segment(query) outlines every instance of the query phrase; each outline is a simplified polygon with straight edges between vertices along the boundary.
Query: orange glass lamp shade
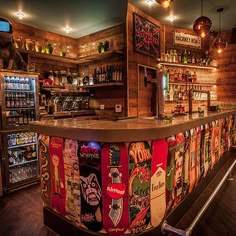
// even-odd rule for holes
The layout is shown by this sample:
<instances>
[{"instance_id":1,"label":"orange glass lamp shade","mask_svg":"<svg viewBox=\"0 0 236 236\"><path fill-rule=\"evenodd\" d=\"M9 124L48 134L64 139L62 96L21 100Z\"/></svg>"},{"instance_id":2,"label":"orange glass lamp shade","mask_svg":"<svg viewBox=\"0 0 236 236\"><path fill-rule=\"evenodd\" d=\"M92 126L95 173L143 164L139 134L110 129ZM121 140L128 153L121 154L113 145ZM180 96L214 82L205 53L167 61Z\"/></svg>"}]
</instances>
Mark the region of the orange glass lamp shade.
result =
<instances>
[{"instance_id":1,"label":"orange glass lamp shade","mask_svg":"<svg viewBox=\"0 0 236 236\"><path fill-rule=\"evenodd\" d=\"M162 5L163 8L168 8L174 0L157 0L155 1Z\"/></svg>"},{"instance_id":2,"label":"orange glass lamp shade","mask_svg":"<svg viewBox=\"0 0 236 236\"><path fill-rule=\"evenodd\" d=\"M219 53L223 53L222 52L227 46L227 42L220 37L218 37L214 40L213 44L213 48Z\"/></svg>"},{"instance_id":3,"label":"orange glass lamp shade","mask_svg":"<svg viewBox=\"0 0 236 236\"><path fill-rule=\"evenodd\" d=\"M210 31L212 24L212 22L208 17L204 16L200 16L200 17L196 19L193 25L193 30L197 36L201 36L199 37L204 38Z\"/></svg>"}]
</instances>

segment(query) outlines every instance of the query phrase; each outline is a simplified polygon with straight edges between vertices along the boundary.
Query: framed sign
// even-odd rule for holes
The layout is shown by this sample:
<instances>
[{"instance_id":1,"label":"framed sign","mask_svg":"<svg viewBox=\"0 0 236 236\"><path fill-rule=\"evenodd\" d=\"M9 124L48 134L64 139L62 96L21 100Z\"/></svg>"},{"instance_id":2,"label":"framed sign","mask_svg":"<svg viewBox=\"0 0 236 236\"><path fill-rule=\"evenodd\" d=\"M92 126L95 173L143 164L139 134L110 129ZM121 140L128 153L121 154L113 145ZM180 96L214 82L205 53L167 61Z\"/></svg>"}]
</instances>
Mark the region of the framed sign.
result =
<instances>
[{"instance_id":1,"label":"framed sign","mask_svg":"<svg viewBox=\"0 0 236 236\"><path fill-rule=\"evenodd\" d=\"M160 27L156 25L142 17L134 13L134 47L136 51L155 57L160 58Z\"/></svg>"},{"instance_id":2,"label":"framed sign","mask_svg":"<svg viewBox=\"0 0 236 236\"><path fill-rule=\"evenodd\" d=\"M188 46L197 48L201 48L201 37L193 35L180 32L174 32L174 44L179 45Z\"/></svg>"}]
</instances>

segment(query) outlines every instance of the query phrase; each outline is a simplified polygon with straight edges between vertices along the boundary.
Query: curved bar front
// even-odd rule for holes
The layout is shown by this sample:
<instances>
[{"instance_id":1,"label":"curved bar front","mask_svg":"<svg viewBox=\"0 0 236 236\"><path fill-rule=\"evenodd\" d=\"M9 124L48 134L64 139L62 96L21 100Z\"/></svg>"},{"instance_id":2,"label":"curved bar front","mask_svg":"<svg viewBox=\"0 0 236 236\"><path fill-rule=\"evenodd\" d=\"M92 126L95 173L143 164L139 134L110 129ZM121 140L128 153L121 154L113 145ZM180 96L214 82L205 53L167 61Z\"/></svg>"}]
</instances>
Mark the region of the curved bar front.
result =
<instances>
[{"instance_id":1,"label":"curved bar front","mask_svg":"<svg viewBox=\"0 0 236 236\"><path fill-rule=\"evenodd\" d=\"M175 117L172 121L166 120L159 120L152 117L148 117L129 119L117 121L95 120L62 119L56 120L35 121L30 124L30 127L33 131L47 135L60 137L81 140L85 141L108 142L130 142L135 141L150 140L168 137L169 136L207 123L236 113L230 109L229 111L219 112L211 112L202 117L198 115Z\"/></svg>"},{"instance_id":2,"label":"curved bar front","mask_svg":"<svg viewBox=\"0 0 236 236\"><path fill-rule=\"evenodd\" d=\"M30 123L30 130L39 133L39 155L41 163L41 192L44 205L44 223L60 234L76 235L78 232L84 235L99 234L119 235L140 233L147 234L158 227L161 223L214 167L218 163L224 152L228 151L232 143L235 124L234 118L236 111L228 110L221 112L211 112L203 116L190 116L177 117L172 120L158 120L152 117L133 118L114 121L65 119L61 120L37 121ZM57 227L55 222L64 226Z\"/></svg>"}]
</instances>

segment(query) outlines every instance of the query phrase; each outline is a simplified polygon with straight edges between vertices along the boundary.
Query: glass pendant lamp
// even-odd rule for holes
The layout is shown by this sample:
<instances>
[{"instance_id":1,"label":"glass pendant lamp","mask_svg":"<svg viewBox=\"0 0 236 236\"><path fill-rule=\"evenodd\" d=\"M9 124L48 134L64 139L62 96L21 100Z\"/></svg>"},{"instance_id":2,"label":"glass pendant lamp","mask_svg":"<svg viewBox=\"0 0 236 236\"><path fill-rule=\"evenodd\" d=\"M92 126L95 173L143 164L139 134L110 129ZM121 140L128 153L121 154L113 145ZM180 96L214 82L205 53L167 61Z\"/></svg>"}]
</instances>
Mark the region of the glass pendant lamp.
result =
<instances>
[{"instance_id":1,"label":"glass pendant lamp","mask_svg":"<svg viewBox=\"0 0 236 236\"><path fill-rule=\"evenodd\" d=\"M221 33L221 11L222 13L224 9L223 8L219 8L220 9L217 9L218 14L219 12L219 31L217 36L213 43L213 48L217 50L218 53L220 53L224 50L222 49L225 49L227 45L227 43L223 38L222 40Z\"/></svg>"},{"instance_id":2,"label":"glass pendant lamp","mask_svg":"<svg viewBox=\"0 0 236 236\"><path fill-rule=\"evenodd\" d=\"M197 36L201 36L199 37L204 38L210 31L212 25L212 21L208 18L209 17L203 16L203 0L201 0L201 16L195 20L194 24L193 25L193 30Z\"/></svg>"}]
</instances>

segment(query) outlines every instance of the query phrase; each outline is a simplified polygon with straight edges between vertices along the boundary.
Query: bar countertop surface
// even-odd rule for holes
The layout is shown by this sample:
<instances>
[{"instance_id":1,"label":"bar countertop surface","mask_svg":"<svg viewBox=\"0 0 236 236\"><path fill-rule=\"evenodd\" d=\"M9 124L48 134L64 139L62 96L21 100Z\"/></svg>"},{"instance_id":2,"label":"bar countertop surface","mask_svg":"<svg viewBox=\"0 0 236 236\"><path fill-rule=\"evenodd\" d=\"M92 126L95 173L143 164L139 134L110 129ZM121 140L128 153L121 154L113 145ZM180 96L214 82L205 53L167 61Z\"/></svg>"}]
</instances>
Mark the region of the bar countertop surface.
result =
<instances>
[{"instance_id":1,"label":"bar countertop surface","mask_svg":"<svg viewBox=\"0 0 236 236\"><path fill-rule=\"evenodd\" d=\"M124 142L137 141L152 140L161 138L165 138L173 134L176 134L221 118L231 115L236 114L236 110L225 110L220 112L209 112L203 116L199 116L198 114L175 117L171 120L160 120L153 117L145 117L122 119L117 121L101 120L80 120L72 118L68 119L50 120L30 122L30 130L41 134L58 137L68 138L83 141L112 142Z\"/></svg>"}]
</instances>

